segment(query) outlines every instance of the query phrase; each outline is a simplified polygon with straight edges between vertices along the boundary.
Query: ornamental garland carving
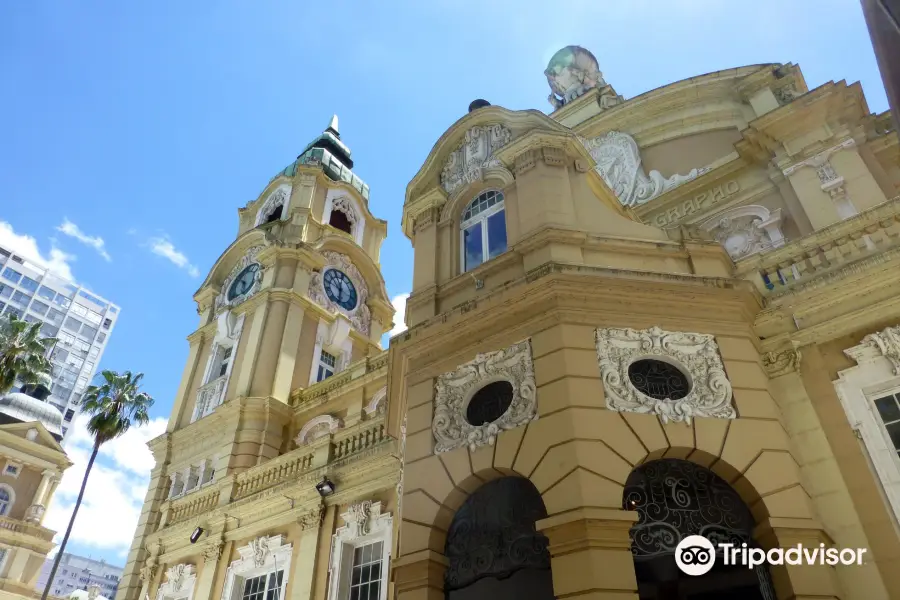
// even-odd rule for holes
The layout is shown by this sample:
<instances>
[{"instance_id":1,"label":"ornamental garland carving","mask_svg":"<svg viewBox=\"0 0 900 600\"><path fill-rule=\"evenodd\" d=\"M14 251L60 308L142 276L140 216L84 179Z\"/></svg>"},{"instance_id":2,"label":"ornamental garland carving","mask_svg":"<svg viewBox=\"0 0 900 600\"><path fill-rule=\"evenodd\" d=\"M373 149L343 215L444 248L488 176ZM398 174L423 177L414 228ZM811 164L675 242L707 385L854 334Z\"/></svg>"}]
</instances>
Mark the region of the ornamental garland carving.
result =
<instances>
[{"instance_id":1,"label":"ornamental garland carving","mask_svg":"<svg viewBox=\"0 0 900 600\"><path fill-rule=\"evenodd\" d=\"M260 537L250 541L249 546L253 562L256 567L260 567L264 565L268 554L269 553L268 538Z\"/></svg>"},{"instance_id":2,"label":"ornamental garland carving","mask_svg":"<svg viewBox=\"0 0 900 600\"><path fill-rule=\"evenodd\" d=\"M178 597L185 596L189 596L196 579L195 565L182 563L171 566L166 572L166 582L159 586L156 599L161 600L165 598L174 596Z\"/></svg>"},{"instance_id":3,"label":"ornamental garland carving","mask_svg":"<svg viewBox=\"0 0 900 600\"><path fill-rule=\"evenodd\" d=\"M237 297L230 301L227 298L228 291L236 277L249 265L253 263L258 263L257 256L264 247L262 245L251 247L234 267L222 285L220 293L216 299L215 305L217 314L220 310L234 306L242 302L257 293L260 289L264 270L262 264L255 274L253 285L247 293Z\"/></svg>"},{"instance_id":4,"label":"ornamental garland carving","mask_svg":"<svg viewBox=\"0 0 900 600\"><path fill-rule=\"evenodd\" d=\"M368 335L370 330L371 313L367 304L368 290L365 280L348 256L332 251L323 251L323 255L328 264L320 271L313 272L310 281L308 295L312 301L329 310L347 315L354 327L364 335ZM335 268L345 273L350 279L356 289L358 297L357 306L351 311L347 311L329 299L324 289L323 274L330 268Z\"/></svg>"},{"instance_id":5,"label":"ornamental garland carving","mask_svg":"<svg viewBox=\"0 0 900 600\"><path fill-rule=\"evenodd\" d=\"M881 331L867 335L862 340L861 345L878 350L882 355L890 361L893 367L893 375L900 375L900 326L892 326Z\"/></svg>"},{"instance_id":6,"label":"ornamental garland carving","mask_svg":"<svg viewBox=\"0 0 900 600\"><path fill-rule=\"evenodd\" d=\"M340 515L346 526L337 529L334 537L338 540L345 542L374 533L386 530L391 528L391 518L390 513L381 513L381 502L374 502L367 500L351 505L346 512Z\"/></svg>"},{"instance_id":7,"label":"ornamental garland carving","mask_svg":"<svg viewBox=\"0 0 900 600\"><path fill-rule=\"evenodd\" d=\"M472 360L437 378L435 393L435 406L432 429L435 440L435 453L441 453L466 445L472 450L480 446L493 445L499 432L515 428L537 419L536 389L530 339L498 351L479 354ZM512 385L513 395L510 406L498 420L478 426L472 425L466 418L467 405L473 394L486 385L497 381L507 381Z\"/></svg>"},{"instance_id":8,"label":"ornamental garland carving","mask_svg":"<svg viewBox=\"0 0 900 600\"><path fill-rule=\"evenodd\" d=\"M205 560L209 562L213 562L218 561L221 557L224 545L222 541L209 544L204 548L203 552L203 556Z\"/></svg>"},{"instance_id":9,"label":"ornamental garland carving","mask_svg":"<svg viewBox=\"0 0 900 600\"><path fill-rule=\"evenodd\" d=\"M664 423L671 421L690 423L694 416L735 419L737 414L732 402L732 387L726 375L713 335L694 333L669 332L655 326L646 330L607 328L598 328L595 333L598 360L608 409L618 411L657 414ZM678 400L661 400L650 397L639 391L629 380L629 366L637 360L654 358L675 364L689 376L691 387L687 395Z\"/></svg>"},{"instance_id":10,"label":"ornamental garland carving","mask_svg":"<svg viewBox=\"0 0 900 600\"><path fill-rule=\"evenodd\" d=\"M359 218L355 209L349 198L345 196L341 196L333 199L332 204L332 212L336 210L344 213L351 225L354 229L359 219Z\"/></svg>"},{"instance_id":11,"label":"ornamental garland carving","mask_svg":"<svg viewBox=\"0 0 900 600\"><path fill-rule=\"evenodd\" d=\"M226 573L225 585L222 594L222 598L231 598L235 582L242 584L241 579L263 567L269 566L273 567L277 565L279 569L283 569L285 573L289 573L292 554L292 543L284 543L282 535L258 537L245 546L239 547L238 552L241 557L230 563ZM284 583L279 597L283 597Z\"/></svg>"},{"instance_id":12,"label":"ornamental garland carving","mask_svg":"<svg viewBox=\"0 0 900 600\"><path fill-rule=\"evenodd\" d=\"M596 170L616 195L621 203L626 206L635 206L643 204L672 189L705 173L708 169L693 169L686 175L676 174L668 178L653 169L648 175L643 169L639 148L633 137L623 132L611 131L601 136L587 140L580 140L596 162Z\"/></svg>"},{"instance_id":13,"label":"ornamental garland carving","mask_svg":"<svg viewBox=\"0 0 900 600\"><path fill-rule=\"evenodd\" d=\"M303 531L318 527L323 522L325 515L325 505L321 505L316 508L301 515L298 519L298 524Z\"/></svg>"},{"instance_id":14,"label":"ornamental garland carving","mask_svg":"<svg viewBox=\"0 0 900 600\"><path fill-rule=\"evenodd\" d=\"M763 366L767 374L771 379L792 372L799 371L801 355L799 350L789 349L776 352L768 352L763 355Z\"/></svg>"},{"instance_id":15,"label":"ornamental garland carving","mask_svg":"<svg viewBox=\"0 0 900 600\"><path fill-rule=\"evenodd\" d=\"M491 124L482 126L475 126L468 130L459 146L448 158L441 172L441 185L448 194L452 194L459 187L481 180L485 168L501 166L500 161L493 156L494 152L508 143L512 137L510 130L501 124Z\"/></svg>"}]
</instances>

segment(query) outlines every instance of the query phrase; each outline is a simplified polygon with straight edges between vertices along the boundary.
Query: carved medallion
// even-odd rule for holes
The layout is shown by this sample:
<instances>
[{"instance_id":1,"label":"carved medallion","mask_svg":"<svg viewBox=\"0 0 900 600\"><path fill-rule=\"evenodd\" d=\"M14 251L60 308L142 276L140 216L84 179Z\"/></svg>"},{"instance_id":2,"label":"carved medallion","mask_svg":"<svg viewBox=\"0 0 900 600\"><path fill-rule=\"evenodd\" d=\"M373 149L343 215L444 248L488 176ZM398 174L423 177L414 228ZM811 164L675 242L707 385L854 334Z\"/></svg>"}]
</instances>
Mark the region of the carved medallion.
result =
<instances>
[{"instance_id":1,"label":"carved medallion","mask_svg":"<svg viewBox=\"0 0 900 600\"><path fill-rule=\"evenodd\" d=\"M595 336L600 370L608 409L619 411L656 414L665 422L672 421L689 423L694 416L736 419L736 412L732 402L732 388L727 376L713 336L707 334L671 332L655 327L647 330L606 328L596 329ZM632 382L628 373L631 365L642 359L654 359L673 364L690 377L691 389L683 397L676 399L662 399L642 393Z\"/></svg>"},{"instance_id":2,"label":"carved medallion","mask_svg":"<svg viewBox=\"0 0 900 600\"><path fill-rule=\"evenodd\" d=\"M521 426L537 418L536 389L530 340L525 340L502 350L478 355L472 360L438 377L435 392L435 406L432 429L436 443L435 453L445 452L463 446L468 446L473 450L480 446L493 444L499 432ZM505 412L496 420L478 425L472 424L467 418L468 405L474 395L485 386L502 381L511 384L512 397Z\"/></svg>"},{"instance_id":3,"label":"carved medallion","mask_svg":"<svg viewBox=\"0 0 900 600\"><path fill-rule=\"evenodd\" d=\"M451 194L460 187L481 180L485 168L502 165L493 155L495 151L509 143L512 136L510 130L501 124L491 124L482 126L475 126L468 130L459 146L448 158L441 172L441 184L446 193Z\"/></svg>"},{"instance_id":4,"label":"carved medallion","mask_svg":"<svg viewBox=\"0 0 900 600\"><path fill-rule=\"evenodd\" d=\"M334 312L340 312L347 315L356 330L365 335L369 334L371 319L370 309L366 303L368 295L368 290L365 280L348 256L332 251L325 251L321 253L327 262L327 266L323 268L321 272L313 272L310 281L308 295L311 300L323 307ZM356 307L352 310L348 310L331 300L325 290L323 275L329 268L337 269L346 275L352 283L358 296Z\"/></svg>"},{"instance_id":5,"label":"carved medallion","mask_svg":"<svg viewBox=\"0 0 900 600\"><path fill-rule=\"evenodd\" d=\"M257 256L264 246L254 246L249 249L241 259L233 268L229 275L225 280L222 285L220 293L216 299L216 313L240 303L257 293L260 288L263 274L265 269L260 265L253 275L253 280L251 285L247 291L235 297L231 301L227 298L229 289L231 288L234 281L249 265L257 263Z\"/></svg>"}]
</instances>

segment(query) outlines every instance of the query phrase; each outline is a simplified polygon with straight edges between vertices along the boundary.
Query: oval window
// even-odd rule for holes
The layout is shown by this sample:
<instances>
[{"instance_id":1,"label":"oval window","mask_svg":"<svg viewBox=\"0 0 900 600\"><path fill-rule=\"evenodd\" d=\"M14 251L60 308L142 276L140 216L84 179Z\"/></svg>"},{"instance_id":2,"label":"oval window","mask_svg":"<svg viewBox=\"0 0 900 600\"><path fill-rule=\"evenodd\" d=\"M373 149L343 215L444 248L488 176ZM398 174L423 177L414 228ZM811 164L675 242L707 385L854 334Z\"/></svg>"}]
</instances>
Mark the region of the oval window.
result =
<instances>
[{"instance_id":1,"label":"oval window","mask_svg":"<svg viewBox=\"0 0 900 600\"><path fill-rule=\"evenodd\" d=\"M687 396L690 390L690 383L684 373L677 367L669 363L654 359L640 359L628 366L629 380L636 389L647 396L659 400L679 400Z\"/></svg>"},{"instance_id":2,"label":"oval window","mask_svg":"<svg viewBox=\"0 0 900 600\"><path fill-rule=\"evenodd\" d=\"M511 383L507 381L498 381L487 384L476 392L471 398L466 411L466 419L472 426L479 426L496 421L505 413L511 404L513 397L513 388Z\"/></svg>"}]
</instances>

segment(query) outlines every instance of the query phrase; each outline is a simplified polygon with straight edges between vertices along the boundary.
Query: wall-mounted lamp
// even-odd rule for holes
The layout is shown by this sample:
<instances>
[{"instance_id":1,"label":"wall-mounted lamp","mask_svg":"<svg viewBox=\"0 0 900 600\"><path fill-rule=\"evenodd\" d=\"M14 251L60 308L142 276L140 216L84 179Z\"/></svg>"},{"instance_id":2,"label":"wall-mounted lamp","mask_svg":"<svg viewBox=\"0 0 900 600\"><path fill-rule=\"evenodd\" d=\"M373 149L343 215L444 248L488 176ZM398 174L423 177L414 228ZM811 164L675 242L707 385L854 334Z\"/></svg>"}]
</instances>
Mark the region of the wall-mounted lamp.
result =
<instances>
[{"instance_id":1,"label":"wall-mounted lamp","mask_svg":"<svg viewBox=\"0 0 900 600\"><path fill-rule=\"evenodd\" d=\"M194 530L189 539L191 544L196 543L204 532L204 529L198 526Z\"/></svg>"},{"instance_id":2,"label":"wall-mounted lamp","mask_svg":"<svg viewBox=\"0 0 900 600\"><path fill-rule=\"evenodd\" d=\"M327 478L328 477L324 475L322 481L316 484L316 489L322 498L332 495L335 491L335 484Z\"/></svg>"}]
</instances>

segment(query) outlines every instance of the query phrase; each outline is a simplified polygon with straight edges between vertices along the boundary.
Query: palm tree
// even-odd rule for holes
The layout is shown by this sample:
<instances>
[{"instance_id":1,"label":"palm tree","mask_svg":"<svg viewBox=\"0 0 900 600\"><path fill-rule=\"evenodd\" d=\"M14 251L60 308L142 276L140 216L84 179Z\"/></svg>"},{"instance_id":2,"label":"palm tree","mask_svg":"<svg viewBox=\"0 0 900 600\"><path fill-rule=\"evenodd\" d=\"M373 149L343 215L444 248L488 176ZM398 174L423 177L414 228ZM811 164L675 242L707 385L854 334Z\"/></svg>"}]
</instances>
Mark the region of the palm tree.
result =
<instances>
[{"instance_id":1,"label":"palm tree","mask_svg":"<svg viewBox=\"0 0 900 600\"><path fill-rule=\"evenodd\" d=\"M101 372L102 385L92 385L86 389L81 400L83 411L91 416L86 427L94 439L93 448L68 526L58 551L42 595L42 600L47 600L48 595L80 507L91 470L102 444L122 435L133 425L146 425L149 421L148 411L155 401L147 393L139 391L143 373L132 374L129 370L122 373L105 370Z\"/></svg>"},{"instance_id":2,"label":"palm tree","mask_svg":"<svg viewBox=\"0 0 900 600\"><path fill-rule=\"evenodd\" d=\"M0 396L9 392L18 378L24 383L36 383L38 376L50 372L50 363L47 354L56 342L56 338L40 337L41 322L29 323L10 313L7 320L0 321Z\"/></svg>"}]
</instances>

